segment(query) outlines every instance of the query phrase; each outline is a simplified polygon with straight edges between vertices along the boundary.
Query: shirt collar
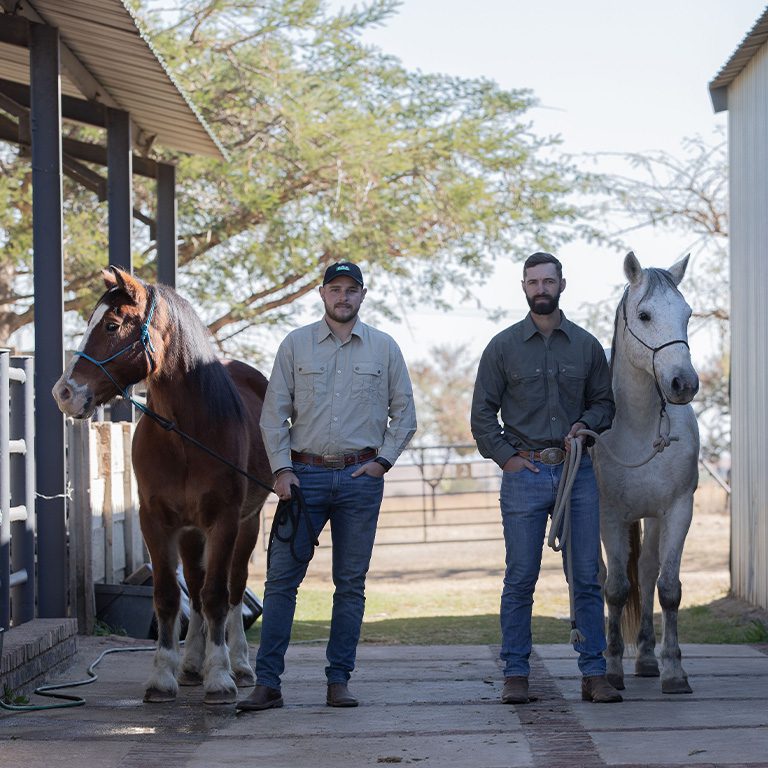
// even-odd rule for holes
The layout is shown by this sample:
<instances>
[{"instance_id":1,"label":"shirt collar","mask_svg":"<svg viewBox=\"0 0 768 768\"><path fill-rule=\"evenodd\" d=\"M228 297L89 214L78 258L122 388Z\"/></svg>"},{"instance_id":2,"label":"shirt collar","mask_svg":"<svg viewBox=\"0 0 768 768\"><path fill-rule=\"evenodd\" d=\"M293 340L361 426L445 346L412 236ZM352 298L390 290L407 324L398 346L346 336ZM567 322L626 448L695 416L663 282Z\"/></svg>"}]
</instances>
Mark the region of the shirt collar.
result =
<instances>
[{"instance_id":1,"label":"shirt collar","mask_svg":"<svg viewBox=\"0 0 768 768\"><path fill-rule=\"evenodd\" d=\"M322 317L318 324L318 341L322 341L334 334L333 333L324 316ZM355 335L362 339L364 326L358 315L350 335Z\"/></svg>"},{"instance_id":2,"label":"shirt collar","mask_svg":"<svg viewBox=\"0 0 768 768\"><path fill-rule=\"evenodd\" d=\"M532 319L530 311L523 320L523 339L527 341L539 332L539 331ZM570 342L573 324L566 317L561 309L561 322L553 331L562 331Z\"/></svg>"}]
</instances>

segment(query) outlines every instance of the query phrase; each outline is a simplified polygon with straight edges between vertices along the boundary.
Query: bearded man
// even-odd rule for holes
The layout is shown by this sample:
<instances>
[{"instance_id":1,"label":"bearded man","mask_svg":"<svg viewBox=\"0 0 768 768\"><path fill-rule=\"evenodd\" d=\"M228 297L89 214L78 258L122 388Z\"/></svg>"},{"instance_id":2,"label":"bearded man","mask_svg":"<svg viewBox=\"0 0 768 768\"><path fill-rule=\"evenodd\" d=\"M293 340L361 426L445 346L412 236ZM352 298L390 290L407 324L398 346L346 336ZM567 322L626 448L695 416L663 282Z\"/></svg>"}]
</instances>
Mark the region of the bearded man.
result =
<instances>
[{"instance_id":1,"label":"bearded man","mask_svg":"<svg viewBox=\"0 0 768 768\"><path fill-rule=\"evenodd\" d=\"M610 428L615 409L607 360L598 339L565 318L558 301L566 285L560 261L550 254L537 251L524 262L522 285L530 310L528 315L493 338L481 357L473 395L471 429L481 455L494 460L502 469L500 504L506 550L506 565L500 611L502 638L501 654L505 679L501 702L518 705L530 701L528 682L532 644L531 619L534 592L539 573L547 519L553 512L565 458L573 440L584 440L576 434L585 427L598 433ZM581 638L574 644L582 677L582 698L595 702L621 702L621 696L606 679L604 607L598 575L600 549L598 492L590 456L583 452L571 496L571 548L576 627ZM563 549L564 571L568 573L565 548Z\"/></svg>"}]
</instances>

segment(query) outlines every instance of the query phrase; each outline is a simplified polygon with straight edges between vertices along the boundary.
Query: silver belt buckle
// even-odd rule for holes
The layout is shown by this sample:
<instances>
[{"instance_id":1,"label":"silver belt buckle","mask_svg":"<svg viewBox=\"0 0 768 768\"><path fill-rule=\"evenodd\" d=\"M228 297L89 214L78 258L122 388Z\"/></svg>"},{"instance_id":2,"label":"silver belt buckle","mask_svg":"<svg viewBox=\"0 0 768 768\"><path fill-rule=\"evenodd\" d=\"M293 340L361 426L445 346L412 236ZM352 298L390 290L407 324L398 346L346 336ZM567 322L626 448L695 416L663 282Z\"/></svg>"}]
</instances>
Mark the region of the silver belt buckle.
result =
<instances>
[{"instance_id":1,"label":"silver belt buckle","mask_svg":"<svg viewBox=\"0 0 768 768\"><path fill-rule=\"evenodd\" d=\"M565 453L563 449L555 447L550 447L540 451L540 458L542 463L549 465L559 465L564 461Z\"/></svg>"},{"instance_id":2,"label":"silver belt buckle","mask_svg":"<svg viewBox=\"0 0 768 768\"><path fill-rule=\"evenodd\" d=\"M342 469L345 467L344 458L344 454L323 454L322 459L324 468Z\"/></svg>"}]
</instances>

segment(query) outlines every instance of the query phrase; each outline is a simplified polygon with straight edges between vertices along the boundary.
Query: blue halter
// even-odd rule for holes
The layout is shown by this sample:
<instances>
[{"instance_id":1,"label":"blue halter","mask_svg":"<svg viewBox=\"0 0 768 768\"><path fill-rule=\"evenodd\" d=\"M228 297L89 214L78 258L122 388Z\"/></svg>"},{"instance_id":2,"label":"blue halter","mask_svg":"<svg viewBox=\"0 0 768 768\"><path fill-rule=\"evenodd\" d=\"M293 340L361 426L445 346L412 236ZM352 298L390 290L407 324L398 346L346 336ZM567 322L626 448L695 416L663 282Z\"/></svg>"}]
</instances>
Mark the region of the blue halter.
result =
<instances>
[{"instance_id":1,"label":"blue halter","mask_svg":"<svg viewBox=\"0 0 768 768\"><path fill-rule=\"evenodd\" d=\"M145 407L130 396L126 388L122 387L109 372L105 366L131 349L137 344L141 343L150 365L150 373L154 372L156 366L153 356L155 349L151 340L149 330L156 306L156 297L153 291L151 304L146 319L140 328L140 337L112 355L102 360L98 360L84 352L78 351L73 354L83 358L96 365L116 387L123 398L127 399L143 412L145 412Z\"/></svg>"}]
</instances>

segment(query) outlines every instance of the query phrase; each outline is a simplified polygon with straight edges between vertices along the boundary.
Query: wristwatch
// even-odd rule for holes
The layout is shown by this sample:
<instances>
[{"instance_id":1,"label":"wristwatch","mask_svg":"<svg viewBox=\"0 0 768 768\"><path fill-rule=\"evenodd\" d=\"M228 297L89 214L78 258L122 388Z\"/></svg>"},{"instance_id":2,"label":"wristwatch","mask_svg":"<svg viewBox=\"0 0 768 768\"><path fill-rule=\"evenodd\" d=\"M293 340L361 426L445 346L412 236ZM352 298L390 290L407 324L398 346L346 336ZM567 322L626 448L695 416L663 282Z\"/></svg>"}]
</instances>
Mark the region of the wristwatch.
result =
<instances>
[{"instance_id":1,"label":"wristwatch","mask_svg":"<svg viewBox=\"0 0 768 768\"><path fill-rule=\"evenodd\" d=\"M374 461L384 467L385 471L389 471L392 467L392 464L387 460L382 457L375 457Z\"/></svg>"}]
</instances>

